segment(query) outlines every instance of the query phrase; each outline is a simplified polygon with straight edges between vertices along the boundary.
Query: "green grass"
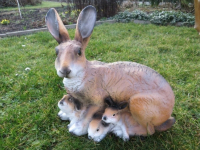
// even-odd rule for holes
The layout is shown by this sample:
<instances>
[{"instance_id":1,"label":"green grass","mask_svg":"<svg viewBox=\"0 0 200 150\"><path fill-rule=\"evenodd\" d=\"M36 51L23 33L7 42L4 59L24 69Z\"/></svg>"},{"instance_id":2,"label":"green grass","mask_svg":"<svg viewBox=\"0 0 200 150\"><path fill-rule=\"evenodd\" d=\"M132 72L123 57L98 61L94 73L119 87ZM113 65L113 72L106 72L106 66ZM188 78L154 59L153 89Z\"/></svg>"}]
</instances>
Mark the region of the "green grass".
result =
<instances>
[{"instance_id":1,"label":"green grass","mask_svg":"<svg viewBox=\"0 0 200 150\"><path fill-rule=\"evenodd\" d=\"M181 27L146 25L138 25L131 23L126 24L120 23L114 24L106 24L95 27L94 31L86 51L87 60L99 60L107 62L122 61L134 61L148 66L154 69L164 76L172 87L176 97L175 107L172 116L176 117L176 123L170 130L152 135L143 140L138 137L132 137L129 142L124 142L120 139L110 134L103 140L99 144L87 139L87 135L79 137L73 136L69 133L66 127L68 122L60 120L57 116L58 111L57 102L66 93L63 87L62 79L58 77L54 68L55 52L54 48L57 44L48 32L42 32L26 36L5 38L0 40L0 116L0 149L53 149L57 150L64 149L107 149L111 150L120 149L138 149L143 150L152 149L161 150L165 149L196 150L200 148L200 50L200 38L197 32L193 28ZM74 30L69 30L70 36L74 35ZM25 71L25 67L30 67L31 71Z\"/></svg>"},{"instance_id":2,"label":"green grass","mask_svg":"<svg viewBox=\"0 0 200 150\"><path fill-rule=\"evenodd\" d=\"M27 5L23 7L20 6L20 9L35 9L46 8L57 7L61 7L61 3L60 2L46 1L42 1L42 3L34 6L30 5ZM18 7L6 7L8 8L4 8L0 10L1 11L5 11L18 10ZM64 2L63 4L65 4Z\"/></svg>"}]
</instances>

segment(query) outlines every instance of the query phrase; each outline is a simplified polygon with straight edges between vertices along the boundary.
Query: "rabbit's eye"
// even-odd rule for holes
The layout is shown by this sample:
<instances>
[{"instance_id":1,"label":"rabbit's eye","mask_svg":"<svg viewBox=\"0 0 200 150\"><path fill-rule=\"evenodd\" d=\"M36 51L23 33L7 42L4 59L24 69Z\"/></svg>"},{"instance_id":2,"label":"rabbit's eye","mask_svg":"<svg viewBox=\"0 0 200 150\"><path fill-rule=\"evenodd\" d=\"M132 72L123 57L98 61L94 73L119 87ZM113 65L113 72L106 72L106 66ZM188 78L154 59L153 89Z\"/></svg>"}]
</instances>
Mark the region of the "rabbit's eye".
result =
<instances>
[{"instance_id":1,"label":"rabbit's eye","mask_svg":"<svg viewBox=\"0 0 200 150\"><path fill-rule=\"evenodd\" d=\"M81 54L81 49L79 49L77 54L80 56L81 56L82 52Z\"/></svg>"},{"instance_id":2,"label":"rabbit's eye","mask_svg":"<svg viewBox=\"0 0 200 150\"><path fill-rule=\"evenodd\" d=\"M100 129L95 130L98 132L99 130Z\"/></svg>"},{"instance_id":3,"label":"rabbit's eye","mask_svg":"<svg viewBox=\"0 0 200 150\"><path fill-rule=\"evenodd\" d=\"M115 114L112 115L115 116Z\"/></svg>"},{"instance_id":4,"label":"rabbit's eye","mask_svg":"<svg viewBox=\"0 0 200 150\"><path fill-rule=\"evenodd\" d=\"M67 100L71 102L73 100L70 98Z\"/></svg>"}]
</instances>

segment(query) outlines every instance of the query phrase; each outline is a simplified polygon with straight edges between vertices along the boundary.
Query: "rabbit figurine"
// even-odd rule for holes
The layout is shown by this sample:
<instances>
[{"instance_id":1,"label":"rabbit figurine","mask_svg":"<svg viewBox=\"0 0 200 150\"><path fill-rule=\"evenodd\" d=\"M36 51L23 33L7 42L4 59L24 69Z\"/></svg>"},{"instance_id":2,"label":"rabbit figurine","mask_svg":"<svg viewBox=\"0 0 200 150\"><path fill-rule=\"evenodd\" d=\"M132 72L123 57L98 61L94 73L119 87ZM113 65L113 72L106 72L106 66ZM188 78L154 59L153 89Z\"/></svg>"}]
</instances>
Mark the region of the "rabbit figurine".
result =
<instances>
[{"instance_id":1,"label":"rabbit figurine","mask_svg":"<svg viewBox=\"0 0 200 150\"><path fill-rule=\"evenodd\" d=\"M86 134L87 134L88 127L94 113L96 113L100 108L100 107L93 105L86 106L82 106L79 101L70 95L68 94L69 95L64 95L64 97L58 102L58 106L61 110L59 111L58 116L63 120L70 120L70 124L68 125L69 131L69 132L78 136L80 136Z\"/></svg>"},{"instance_id":2,"label":"rabbit figurine","mask_svg":"<svg viewBox=\"0 0 200 150\"><path fill-rule=\"evenodd\" d=\"M111 97L118 102L125 101L129 103L129 109L132 116L140 125L147 129L149 136L155 132L155 126L160 126L159 130L162 131L169 128L174 124L169 124L169 127L162 128L162 124L170 118L172 113L175 100L174 94L168 82L158 73L154 70L144 65L133 62L126 62L102 63L94 61L87 61L85 54L85 50L96 22L96 10L93 6L89 5L80 12L77 22L74 41L70 39L69 35L56 10L52 8L48 11L45 19L48 30L58 43L59 44L55 49L57 56L55 63L55 68L59 77L64 78L63 81L67 93L80 100L81 103L86 106L90 104L94 104L103 107L105 98Z\"/></svg>"},{"instance_id":3,"label":"rabbit figurine","mask_svg":"<svg viewBox=\"0 0 200 150\"><path fill-rule=\"evenodd\" d=\"M100 142L107 134L111 132L114 127L114 125L113 124L105 123L106 122L102 121L102 117L103 113L98 113L98 112L94 114L90 123L89 122L88 133L88 138L95 141L96 142Z\"/></svg>"},{"instance_id":4,"label":"rabbit figurine","mask_svg":"<svg viewBox=\"0 0 200 150\"><path fill-rule=\"evenodd\" d=\"M76 122L77 122L81 115L84 111L84 109L81 109L81 104L78 100L71 96L72 95L66 94L68 95L64 95L62 99L58 102L58 106L60 109L59 114L58 112L58 116L59 116L61 120L69 120L70 122L71 123L67 126L70 127L70 125Z\"/></svg>"},{"instance_id":5,"label":"rabbit figurine","mask_svg":"<svg viewBox=\"0 0 200 150\"><path fill-rule=\"evenodd\" d=\"M108 107L106 108L104 113L102 117L102 121L103 121L110 124L114 124L114 128L112 130L113 133L117 136L121 138L125 141L127 141L129 140L129 136L139 135L146 136L147 134L147 130L142 126L135 121L132 116L130 112L129 112L125 109L128 105L128 103L126 102L121 102L117 105L112 105L112 107Z\"/></svg>"}]
</instances>

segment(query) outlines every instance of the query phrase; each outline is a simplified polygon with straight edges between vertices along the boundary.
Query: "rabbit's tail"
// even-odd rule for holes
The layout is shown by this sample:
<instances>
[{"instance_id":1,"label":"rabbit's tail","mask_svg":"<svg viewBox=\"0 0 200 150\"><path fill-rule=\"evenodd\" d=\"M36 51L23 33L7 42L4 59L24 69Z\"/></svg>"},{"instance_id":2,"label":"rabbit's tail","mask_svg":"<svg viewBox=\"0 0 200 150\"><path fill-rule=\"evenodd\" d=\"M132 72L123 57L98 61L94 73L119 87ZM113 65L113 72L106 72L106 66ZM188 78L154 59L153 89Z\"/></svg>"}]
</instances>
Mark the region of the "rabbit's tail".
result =
<instances>
[{"instance_id":1,"label":"rabbit's tail","mask_svg":"<svg viewBox=\"0 0 200 150\"><path fill-rule=\"evenodd\" d=\"M160 125L159 126L155 126L155 130L159 131L160 132L165 131L171 128L175 122L176 121L174 117L170 117L170 118Z\"/></svg>"}]
</instances>

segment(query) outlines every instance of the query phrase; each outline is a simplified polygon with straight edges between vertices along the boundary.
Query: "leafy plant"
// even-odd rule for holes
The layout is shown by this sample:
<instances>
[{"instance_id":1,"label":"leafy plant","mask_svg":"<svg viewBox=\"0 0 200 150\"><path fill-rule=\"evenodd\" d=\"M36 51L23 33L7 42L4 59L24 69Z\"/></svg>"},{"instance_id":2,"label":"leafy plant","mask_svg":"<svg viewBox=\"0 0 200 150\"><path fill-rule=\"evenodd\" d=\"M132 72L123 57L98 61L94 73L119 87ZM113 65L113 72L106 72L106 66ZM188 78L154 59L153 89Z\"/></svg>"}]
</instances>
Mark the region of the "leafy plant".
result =
<instances>
[{"instance_id":1,"label":"leafy plant","mask_svg":"<svg viewBox=\"0 0 200 150\"><path fill-rule=\"evenodd\" d=\"M114 16L114 20L115 19L119 22L129 22L135 19L140 20L147 20L151 21L151 23L159 25L165 25L169 24L173 25L177 23L178 22L182 22L183 25L194 25L195 19L194 15L188 13L184 13L179 11L180 12L174 11L156 11L152 13L148 14L144 12L139 10L136 10L132 12L127 11L121 12Z\"/></svg>"},{"instance_id":2,"label":"leafy plant","mask_svg":"<svg viewBox=\"0 0 200 150\"><path fill-rule=\"evenodd\" d=\"M178 22L182 22L183 24L190 25L194 25L194 19L195 19L193 15L187 13L172 11L156 11L150 14L150 16L151 20L150 18L151 23L157 24L160 25L172 24L172 25Z\"/></svg>"},{"instance_id":3,"label":"leafy plant","mask_svg":"<svg viewBox=\"0 0 200 150\"><path fill-rule=\"evenodd\" d=\"M65 11L65 13L62 13L62 15L67 14L65 15L69 15L69 17L75 18L73 17L78 17L78 16L81 11L82 10L76 9L75 10L69 11Z\"/></svg>"},{"instance_id":4,"label":"leafy plant","mask_svg":"<svg viewBox=\"0 0 200 150\"><path fill-rule=\"evenodd\" d=\"M24 26L23 29L26 30L27 28L28 27Z\"/></svg>"},{"instance_id":5,"label":"leafy plant","mask_svg":"<svg viewBox=\"0 0 200 150\"><path fill-rule=\"evenodd\" d=\"M4 18L1 22L2 25L7 25L11 22L9 20L5 19Z\"/></svg>"},{"instance_id":6,"label":"leafy plant","mask_svg":"<svg viewBox=\"0 0 200 150\"><path fill-rule=\"evenodd\" d=\"M136 10L132 12L130 12L126 10L126 11L118 13L115 17L114 15L114 19L115 19L119 22L130 22L130 21L135 19L142 20L149 20L149 15L146 13L142 11L138 10Z\"/></svg>"},{"instance_id":7,"label":"leafy plant","mask_svg":"<svg viewBox=\"0 0 200 150\"><path fill-rule=\"evenodd\" d=\"M65 18L65 16L66 18L65 13L61 12L63 13L59 13L59 15L61 18Z\"/></svg>"}]
</instances>

